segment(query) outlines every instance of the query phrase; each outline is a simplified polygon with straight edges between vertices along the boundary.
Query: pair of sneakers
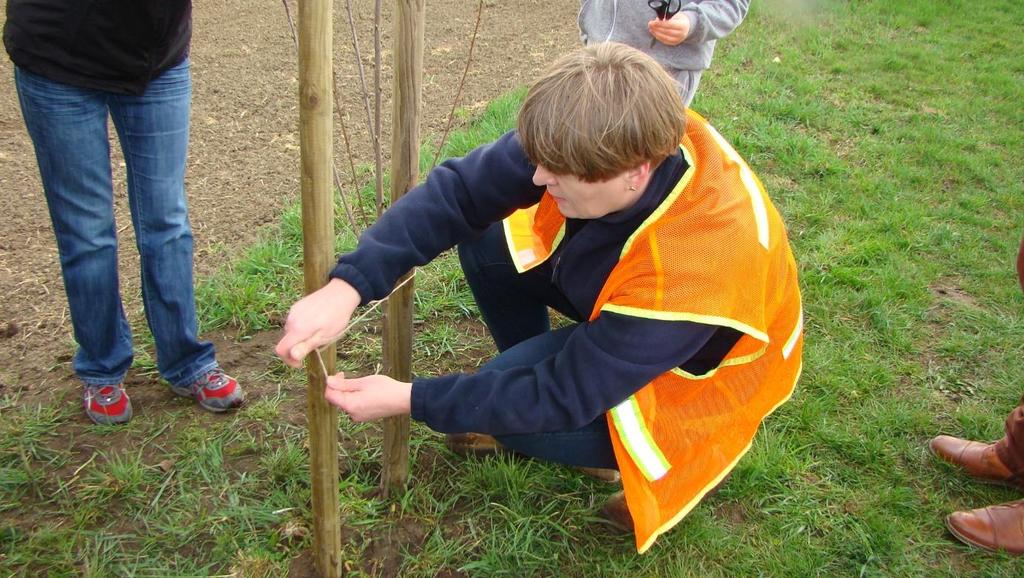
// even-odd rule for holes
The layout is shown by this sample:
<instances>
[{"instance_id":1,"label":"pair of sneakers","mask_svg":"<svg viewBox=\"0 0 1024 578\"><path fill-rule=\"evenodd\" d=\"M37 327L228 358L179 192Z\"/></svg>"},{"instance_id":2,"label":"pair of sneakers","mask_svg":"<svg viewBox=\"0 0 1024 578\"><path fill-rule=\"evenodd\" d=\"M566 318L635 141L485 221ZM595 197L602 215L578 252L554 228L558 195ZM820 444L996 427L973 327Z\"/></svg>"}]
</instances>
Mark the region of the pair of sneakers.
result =
<instances>
[{"instance_id":1,"label":"pair of sneakers","mask_svg":"<svg viewBox=\"0 0 1024 578\"><path fill-rule=\"evenodd\" d=\"M244 400L244 395L236 380L219 368L214 368L186 386L171 386L171 390L178 395L195 399L202 408L215 413L227 411L241 405ZM86 415L95 423L103 425L125 424L132 418L133 412L130 399L122 384L111 384L107 385L86 385L84 394L83 403Z\"/></svg>"}]
</instances>

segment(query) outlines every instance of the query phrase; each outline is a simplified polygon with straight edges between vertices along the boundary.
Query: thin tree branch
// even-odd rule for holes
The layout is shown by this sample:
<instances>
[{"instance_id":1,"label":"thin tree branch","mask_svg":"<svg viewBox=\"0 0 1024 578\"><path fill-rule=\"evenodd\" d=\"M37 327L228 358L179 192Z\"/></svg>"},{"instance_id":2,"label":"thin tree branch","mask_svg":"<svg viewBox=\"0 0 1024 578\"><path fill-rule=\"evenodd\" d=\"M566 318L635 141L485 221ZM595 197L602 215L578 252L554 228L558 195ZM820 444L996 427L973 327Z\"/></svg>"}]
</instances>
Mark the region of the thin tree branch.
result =
<instances>
[{"instance_id":1,"label":"thin tree branch","mask_svg":"<svg viewBox=\"0 0 1024 578\"><path fill-rule=\"evenodd\" d=\"M381 132L381 86L380 82L381 64L381 54L382 50L380 34L380 28L382 8L382 0L375 0L374 33L375 49L374 53L375 57L374 83L375 95L375 133L378 137L375 141L374 149L376 168L376 183L377 217L381 215L384 207L383 192L382 152L379 136Z\"/></svg>"},{"instance_id":2,"label":"thin tree branch","mask_svg":"<svg viewBox=\"0 0 1024 578\"><path fill-rule=\"evenodd\" d=\"M347 216L353 234L358 237L362 232L345 198L338 170L334 159L331 158L333 178L335 185L338 189L344 210ZM291 32L294 46L298 54L298 40L296 30L287 0L282 0L284 8ZM341 122L342 129L345 136L346 146L349 157L350 165L352 165L353 186L358 196L358 190L355 186L355 174L351 151L348 145L348 138L344 120L342 117ZM337 84L335 79L333 94L336 109L339 107ZM332 79L336 77L332 69Z\"/></svg>"},{"instance_id":3,"label":"thin tree branch","mask_svg":"<svg viewBox=\"0 0 1024 578\"><path fill-rule=\"evenodd\" d=\"M484 4L484 0L479 0L475 24L468 51L466 62L449 115L445 129L441 139L436 149L434 157L431 164L431 168L435 167L441 154L453 122L454 114L457 106L461 98L465 82L472 60L473 51L477 37L479 26L481 22Z\"/></svg>"}]
</instances>

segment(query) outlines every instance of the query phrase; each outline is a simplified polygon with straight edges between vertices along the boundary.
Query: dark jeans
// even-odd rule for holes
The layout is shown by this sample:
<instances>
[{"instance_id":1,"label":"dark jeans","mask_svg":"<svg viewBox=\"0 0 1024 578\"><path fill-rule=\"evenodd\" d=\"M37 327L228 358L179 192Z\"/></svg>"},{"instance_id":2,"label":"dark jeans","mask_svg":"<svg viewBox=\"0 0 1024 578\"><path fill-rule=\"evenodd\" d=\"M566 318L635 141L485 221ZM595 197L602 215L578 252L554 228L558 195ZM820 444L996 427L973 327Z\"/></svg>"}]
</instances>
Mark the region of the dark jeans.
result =
<instances>
[{"instance_id":1,"label":"dark jeans","mask_svg":"<svg viewBox=\"0 0 1024 578\"><path fill-rule=\"evenodd\" d=\"M484 369L502 369L534 365L560 352L576 324L551 331L548 306L572 317L576 315L568 301L552 283L550 267L542 266L522 274L517 272L509 255L501 223L492 226L481 237L459 245L459 255L463 270L485 321L500 352ZM617 468L605 417L601 416L585 427L570 431L498 436L498 440L508 448L535 458L573 466Z\"/></svg>"}]
</instances>

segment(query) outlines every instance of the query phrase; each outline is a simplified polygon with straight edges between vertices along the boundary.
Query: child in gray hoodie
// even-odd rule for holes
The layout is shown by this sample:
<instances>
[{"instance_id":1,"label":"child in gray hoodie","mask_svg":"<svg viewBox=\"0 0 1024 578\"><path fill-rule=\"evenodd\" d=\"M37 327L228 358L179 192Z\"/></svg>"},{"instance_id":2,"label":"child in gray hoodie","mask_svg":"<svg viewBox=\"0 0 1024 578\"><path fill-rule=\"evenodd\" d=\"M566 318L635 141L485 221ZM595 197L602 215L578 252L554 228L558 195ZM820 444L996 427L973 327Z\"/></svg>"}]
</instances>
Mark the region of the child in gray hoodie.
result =
<instances>
[{"instance_id":1,"label":"child in gray hoodie","mask_svg":"<svg viewBox=\"0 0 1024 578\"><path fill-rule=\"evenodd\" d=\"M678 11L671 19L659 20L655 11L648 4L647 0L582 0L578 21L582 43L618 42L632 46L651 55L663 66L676 81L684 104L689 107L697 88L702 72L710 66L716 41L730 34L744 20L751 0L669 0L671 9Z\"/></svg>"}]
</instances>

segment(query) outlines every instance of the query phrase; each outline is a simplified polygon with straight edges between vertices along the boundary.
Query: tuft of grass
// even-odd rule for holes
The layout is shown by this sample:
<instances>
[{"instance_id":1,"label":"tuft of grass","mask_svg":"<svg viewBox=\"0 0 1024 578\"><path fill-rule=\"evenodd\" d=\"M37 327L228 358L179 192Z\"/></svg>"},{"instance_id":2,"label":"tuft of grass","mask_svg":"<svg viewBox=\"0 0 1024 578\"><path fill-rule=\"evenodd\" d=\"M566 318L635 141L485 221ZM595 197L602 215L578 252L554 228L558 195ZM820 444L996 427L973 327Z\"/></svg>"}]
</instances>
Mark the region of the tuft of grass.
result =
<instances>
[{"instance_id":1,"label":"tuft of grass","mask_svg":"<svg viewBox=\"0 0 1024 578\"><path fill-rule=\"evenodd\" d=\"M205 330L229 326L237 327L242 335L248 335L271 328L283 318L287 306L301 297L303 268L302 261L302 230L301 205L294 203L286 207L279 229L265 232L258 241L244 251L241 256L210 276L198 282L196 291L198 312ZM335 214L336 252L343 252L354 247L356 239L341 210L339 197L336 202L339 207Z\"/></svg>"}]
</instances>

